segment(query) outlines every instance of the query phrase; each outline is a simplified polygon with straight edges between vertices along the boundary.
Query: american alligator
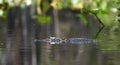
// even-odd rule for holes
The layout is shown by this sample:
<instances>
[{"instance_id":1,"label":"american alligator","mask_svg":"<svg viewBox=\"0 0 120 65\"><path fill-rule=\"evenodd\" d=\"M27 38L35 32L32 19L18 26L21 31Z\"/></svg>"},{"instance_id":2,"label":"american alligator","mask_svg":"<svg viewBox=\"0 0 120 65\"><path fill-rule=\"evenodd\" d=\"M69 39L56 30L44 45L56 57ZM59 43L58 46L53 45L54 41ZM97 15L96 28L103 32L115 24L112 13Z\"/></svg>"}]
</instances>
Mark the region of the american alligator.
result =
<instances>
[{"instance_id":1,"label":"american alligator","mask_svg":"<svg viewBox=\"0 0 120 65\"><path fill-rule=\"evenodd\" d=\"M49 37L51 38L41 39L42 40L35 39L34 42L46 42L51 44L55 44L66 43L77 44L90 43L94 43L98 40L89 39L85 38L68 38L66 39L58 37Z\"/></svg>"}]
</instances>

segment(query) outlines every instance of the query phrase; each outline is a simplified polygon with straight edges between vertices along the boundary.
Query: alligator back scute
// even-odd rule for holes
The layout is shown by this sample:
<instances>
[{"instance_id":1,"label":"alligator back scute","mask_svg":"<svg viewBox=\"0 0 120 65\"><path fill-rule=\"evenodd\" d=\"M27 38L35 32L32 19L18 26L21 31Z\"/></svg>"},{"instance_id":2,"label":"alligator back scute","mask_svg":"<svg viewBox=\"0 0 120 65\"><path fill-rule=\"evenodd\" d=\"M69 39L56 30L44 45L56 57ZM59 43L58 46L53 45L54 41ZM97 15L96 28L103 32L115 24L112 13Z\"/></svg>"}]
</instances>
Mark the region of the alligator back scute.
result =
<instances>
[{"instance_id":1,"label":"alligator back scute","mask_svg":"<svg viewBox=\"0 0 120 65\"><path fill-rule=\"evenodd\" d=\"M79 44L86 43L95 43L96 41L96 40L84 38L70 38L65 41L69 43L75 43L73 44L77 43Z\"/></svg>"}]
</instances>

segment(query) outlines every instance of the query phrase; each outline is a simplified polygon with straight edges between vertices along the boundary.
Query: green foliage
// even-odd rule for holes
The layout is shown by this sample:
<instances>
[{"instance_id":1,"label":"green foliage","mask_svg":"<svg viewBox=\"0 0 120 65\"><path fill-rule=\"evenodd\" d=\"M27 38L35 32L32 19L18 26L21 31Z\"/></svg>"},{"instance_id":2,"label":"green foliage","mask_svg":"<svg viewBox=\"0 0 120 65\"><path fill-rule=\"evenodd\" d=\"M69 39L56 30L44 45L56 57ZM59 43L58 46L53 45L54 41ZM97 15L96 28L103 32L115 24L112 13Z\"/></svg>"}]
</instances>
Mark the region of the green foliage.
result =
<instances>
[{"instance_id":1,"label":"green foliage","mask_svg":"<svg viewBox=\"0 0 120 65\"><path fill-rule=\"evenodd\" d=\"M116 41L113 41L113 43L106 43L104 42L98 45L101 50L119 50L120 48L118 47L120 44L117 44Z\"/></svg>"},{"instance_id":2,"label":"green foliage","mask_svg":"<svg viewBox=\"0 0 120 65\"><path fill-rule=\"evenodd\" d=\"M71 1L72 0L53 0L51 4L51 6L55 9L59 9L70 8L72 4Z\"/></svg>"},{"instance_id":3,"label":"green foliage","mask_svg":"<svg viewBox=\"0 0 120 65\"><path fill-rule=\"evenodd\" d=\"M82 14L78 14L78 15L83 23L86 24L87 22L87 21L84 15Z\"/></svg>"},{"instance_id":4,"label":"green foliage","mask_svg":"<svg viewBox=\"0 0 120 65\"><path fill-rule=\"evenodd\" d=\"M0 17L5 18L6 18L6 12L10 7L8 3L6 2L2 2L1 0L0 5Z\"/></svg>"},{"instance_id":5,"label":"green foliage","mask_svg":"<svg viewBox=\"0 0 120 65\"><path fill-rule=\"evenodd\" d=\"M51 17L49 16L48 16L37 15L33 17L35 18L41 23L46 23L51 21Z\"/></svg>"},{"instance_id":6,"label":"green foliage","mask_svg":"<svg viewBox=\"0 0 120 65\"><path fill-rule=\"evenodd\" d=\"M46 3L44 3L42 9L43 9L43 13L44 12L48 11L50 6Z\"/></svg>"},{"instance_id":7,"label":"green foliage","mask_svg":"<svg viewBox=\"0 0 120 65\"><path fill-rule=\"evenodd\" d=\"M37 7L36 5L37 9L37 13L41 15L42 14L46 13L49 9L50 7L50 3L49 5L47 1L37 0Z\"/></svg>"},{"instance_id":8,"label":"green foliage","mask_svg":"<svg viewBox=\"0 0 120 65\"><path fill-rule=\"evenodd\" d=\"M98 39L101 40L97 42L99 43L96 43L98 47L102 50L119 50L120 48L120 43L118 42L120 42L119 38L120 40L119 34L120 36L119 32L114 33L116 32L111 32L104 30L102 30L104 31L100 33L102 34L100 34ZM106 29L108 29L107 27Z\"/></svg>"},{"instance_id":9,"label":"green foliage","mask_svg":"<svg viewBox=\"0 0 120 65\"><path fill-rule=\"evenodd\" d=\"M4 11L2 15L0 15L0 17L5 18L7 17L5 16L7 16L5 12Z\"/></svg>"},{"instance_id":10,"label":"green foliage","mask_svg":"<svg viewBox=\"0 0 120 65\"><path fill-rule=\"evenodd\" d=\"M96 14L103 22L104 23L106 24L104 25L110 25L114 24L111 22L115 19L118 19L116 20L120 21L119 19L120 9L120 0L52 0L51 4L50 2L49 4L48 0L39 0L33 1L35 0L28 0L32 2L30 5L36 5L36 7L38 15L42 15L46 13L49 9L51 6L55 9L62 9L66 8L75 9L79 9L83 12L88 12ZM2 12L6 12L4 11L9 9L9 7L20 6L24 5L25 6L27 5L27 1L25 0L26 1L20 0L14 0L14 2L12 2L5 0L6 1L2 0L0 2L0 9ZM50 17L38 17L37 15L37 19L40 20L44 20L44 22L46 21L43 19L50 19ZM87 23L87 21L86 21L84 16L83 15L79 15L79 16L84 23ZM3 17L5 17L4 15Z\"/></svg>"}]
</instances>

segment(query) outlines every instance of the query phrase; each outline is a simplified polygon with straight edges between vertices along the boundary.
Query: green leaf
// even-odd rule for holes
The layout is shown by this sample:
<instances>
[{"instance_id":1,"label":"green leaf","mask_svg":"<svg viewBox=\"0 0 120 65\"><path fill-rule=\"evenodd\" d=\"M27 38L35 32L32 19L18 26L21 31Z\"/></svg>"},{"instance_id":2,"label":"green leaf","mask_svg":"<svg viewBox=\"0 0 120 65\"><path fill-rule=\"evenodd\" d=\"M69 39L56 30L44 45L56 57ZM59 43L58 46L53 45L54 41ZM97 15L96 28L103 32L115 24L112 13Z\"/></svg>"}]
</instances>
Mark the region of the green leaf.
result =
<instances>
[{"instance_id":1,"label":"green leaf","mask_svg":"<svg viewBox=\"0 0 120 65\"><path fill-rule=\"evenodd\" d=\"M50 16L45 16L39 15L41 16L37 15L33 17L35 18L41 23L45 23L50 22L51 18Z\"/></svg>"},{"instance_id":2,"label":"green leaf","mask_svg":"<svg viewBox=\"0 0 120 65\"><path fill-rule=\"evenodd\" d=\"M84 15L82 14L77 15L80 17L81 21L85 24L87 23L87 21Z\"/></svg>"},{"instance_id":3,"label":"green leaf","mask_svg":"<svg viewBox=\"0 0 120 65\"><path fill-rule=\"evenodd\" d=\"M41 8L43 8L43 12L44 12L48 11L50 7L47 3L43 3L43 7Z\"/></svg>"}]
</instances>

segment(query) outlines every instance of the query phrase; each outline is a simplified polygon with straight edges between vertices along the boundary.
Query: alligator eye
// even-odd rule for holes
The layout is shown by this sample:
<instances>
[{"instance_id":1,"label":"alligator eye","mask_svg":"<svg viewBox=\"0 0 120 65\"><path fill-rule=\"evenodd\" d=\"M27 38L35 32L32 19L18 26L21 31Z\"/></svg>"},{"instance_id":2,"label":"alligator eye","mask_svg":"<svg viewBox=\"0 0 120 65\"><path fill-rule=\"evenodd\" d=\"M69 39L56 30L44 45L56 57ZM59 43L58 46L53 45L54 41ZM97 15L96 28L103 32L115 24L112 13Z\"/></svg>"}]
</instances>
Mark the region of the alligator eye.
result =
<instances>
[{"instance_id":1,"label":"alligator eye","mask_svg":"<svg viewBox=\"0 0 120 65\"><path fill-rule=\"evenodd\" d=\"M61 39L64 40L66 39Z\"/></svg>"},{"instance_id":2,"label":"alligator eye","mask_svg":"<svg viewBox=\"0 0 120 65\"><path fill-rule=\"evenodd\" d=\"M57 42L60 42L60 39L56 39Z\"/></svg>"},{"instance_id":3,"label":"alligator eye","mask_svg":"<svg viewBox=\"0 0 120 65\"><path fill-rule=\"evenodd\" d=\"M55 39L51 39L51 42L55 42Z\"/></svg>"}]
</instances>

